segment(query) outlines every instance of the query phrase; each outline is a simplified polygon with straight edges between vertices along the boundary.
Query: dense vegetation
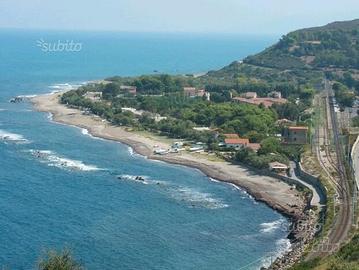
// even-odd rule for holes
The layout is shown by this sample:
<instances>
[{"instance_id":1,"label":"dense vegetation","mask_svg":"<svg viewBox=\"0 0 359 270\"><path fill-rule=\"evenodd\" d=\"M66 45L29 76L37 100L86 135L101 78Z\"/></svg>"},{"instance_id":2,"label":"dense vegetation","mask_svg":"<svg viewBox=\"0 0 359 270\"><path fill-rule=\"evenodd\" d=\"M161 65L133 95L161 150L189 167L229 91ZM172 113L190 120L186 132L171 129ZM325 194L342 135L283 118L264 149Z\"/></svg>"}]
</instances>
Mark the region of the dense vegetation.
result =
<instances>
[{"instance_id":1,"label":"dense vegetation","mask_svg":"<svg viewBox=\"0 0 359 270\"><path fill-rule=\"evenodd\" d=\"M299 30L283 36L279 42L260 53L246 58L243 63L236 61L220 70L209 72L205 77L213 85L217 85L219 89L226 87L236 89L237 92L242 92L243 88L253 91L257 91L262 96L272 89L280 89L284 97L294 96L298 95L301 90L307 87L321 88L322 79L325 76L331 80L340 82L349 88L355 90L359 96L359 20L346 22L336 22L325 26Z\"/></svg>"},{"instance_id":2,"label":"dense vegetation","mask_svg":"<svg viewBox=\"0 0 359 270\"><path fill-rule=\"evenodd\" d=\"M84 97L84 95L90 88L84 87L77 90L67 92L63 95L61 100L63 103L89 110L93 113L105 118L113 124L124 126L131 126L140 129L144 129L152 131L158 131L162 134L170 137L197 140L207 143L212 144L215 137L216 132L209 132L197 131L192 128L197 127L208 127L214 129L219 128L222 132L229 133L237 133L249 138L252 142L259 142L268 135L276 132L274 123L277 119L277 114L275 110L265 108L261 106L257 107L252 105L240 104L229 102L215 103L206 101L201 98L189 98L180 93L172 93L161 96L141 95L134 97L118 97L110 93L108 89L112 89L117 93L117 89L113 88L113 84L108 84L105 86L99 86L105 94L105 101L94 102ZM129 111L122 111L122 107L130 107L140 110L147 111L140 116L136 115ZM161 120L157 121L155 117L158 113L162 116Z\"/></svg>"},{"instance_id":3,"label":"dense vegetation","mask_svg":"<svg viewBox=\"0 0 359 270\"><path fill-rule=\"evenodd\" d=\"M84 268L74 259L69 250L64 250L60 252L53 251L49 251L43 258L41 258L37 268L40 270L83 270Z\"/></svg>"},{"instance_id":4,"label":"dense vegetation","mask_svg":"<svg viewBox=\"0 0 359 270\"><path fill-rule=\"evenodd\" d=\"M257 153L252 150L248 148L244 148L236 152L234 159L235 161L240 162L259 169L263 169L267 168L268 164L271 162L277 161L288 165L290 160L299 161L301 152L302 152L302 147L298 145L282 145L279 139L274 137L269 137L261 140L261 147Z\"/></svg>"},{"instance_id":5,"label":"dense vegetation","mask_svg":"<svg viewBox=\"0 0 359 270\"><path fill-rule=\"evenodd\" d=\"M289 69L300 69L323 68L333 67L342 68L359 68L359 20L352 20L354 21L332 23L325 26L305 29L292 32L282 38L278 43L257 55L249 57L245 60L246 63L264 67L277 68L282 70Z\"/></svg>"},{"instance_id":6,"label":"dense vegetation","mask_svg":"<svg viewBox=\"0 0 359 270\"><path fill-rule=\"evenodd\" d=\"M307 262L300 263L291 269L294 270L319 270L323 269L334 270L357 270L359 266L359 234L356 234L350 242L342 247L338 252L331 256L322 259L318 258L311 261Z\"/></svg>"},{"instance_id":7,"label":"dense vegetation","mask_svg":"<svg viewBox=\"0 0 359 270\"><path fill-rule=\"evenodd\" d=\"M351 91L344 85L340 83L334 83L333 88L335 95L336 100L341 107L343 108L348 107L352 107L353 103L355 99L355 95L353 91Z\"/></svg>"}]
</instances>

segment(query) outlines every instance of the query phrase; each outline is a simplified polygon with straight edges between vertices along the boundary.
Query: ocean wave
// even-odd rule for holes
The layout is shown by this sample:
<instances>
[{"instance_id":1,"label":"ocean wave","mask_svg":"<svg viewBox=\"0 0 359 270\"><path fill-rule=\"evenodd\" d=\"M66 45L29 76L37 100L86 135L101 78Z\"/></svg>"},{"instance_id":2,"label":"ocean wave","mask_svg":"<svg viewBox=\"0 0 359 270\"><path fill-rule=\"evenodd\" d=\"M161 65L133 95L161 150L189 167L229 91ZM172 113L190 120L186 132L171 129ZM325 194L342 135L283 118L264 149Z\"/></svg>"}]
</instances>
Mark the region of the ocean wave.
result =
<instances>
[{"instance_id":1,"label":"ocean wave","mask_svg":"<svg viewBox=\"0 0 359 270\"><path fill-rule=\"evenodd\" d=\"M209 177L209 179L211 182L220 183L222 182L216 179L215 178Z\"/></svg>"},{"instance_id":2,"label":"ocean wave","mask_svg":"<svg viewBox=\"0 0 359 270\"><path fill-rule=\"evenodd\" d=\"M83 135L88 136L92 138L93 139L105 141L103 140L106 140L100 137L93 136L88 129L82 128L80 128L82 136ZM74 127L76 127L75 125Z\"/></svg>"},{"instance_id":3,"label":"ocean wave","mask_svg":"<svg viewBox=\"0 0 359 270\"><path fill-rule=\"evenodd\" d=\"M151 185L155 185L162 189L160 190L171 198L179 202L184 202L192 207L201 207L209 209L217 209L229 207L229 205L225 204L221 199L215 198L212 194L199 191L193 188L187 187L179 186L167 181L152 179L148 176L144 175L131 175L123 174L117 176L117 179L134 181L139 183Z\"/></svg>"},{"instance_id":4,"label":"ocean wave","mask_svg":"<svg viewBox=\"0 0 359 270\"><path fill-rule=\"evenodd\" d=\"M201 192L192 188L186 187L178 187L176 188L172 188L172 191L171 196L175 199L179 201L183 201L187 203L191 204L192 207L202 207L210 209L217 209L229 207L229 205L224 203L221 199L213 197L213 195L209 193Z\"/></svg>"},{"instance_id":5,"label":"ocean wave","mask_svg":"<svg viewBox=\"0 0 359 270\"><path fill-rule=\"evenodd\" d=\"M260 224L261 229L260 232L265 233L271 233L283 227L286 221L284 220L286 219L281 218L281 219L271 222L264 223Z\"/></svg>"},{"instance_id":6,"label":"ocean wave","mask_svg":"<svg viewBox=\"0 0 359 270\"><path fill-rule=\"evenodd\" d=\"M54 152L49 150L33 150L33 149L29 151L33 156L39 159L43 162L48 164L48 166L52 166L64 169L79 171L96 171L103 170L103 169L96 167L98 166L84 164L82 161L65 158L58 155Z\"/></svg>"},{"instance_id":7,"label":"ocean wave","mask_svg":"<svg viewBox=\"0 0 359 270\"><path fill-rule=\"evenodd\" d=\"M22 136L23 135L8 132L3 130L0 130L0 140L3 141L7 142L24 143L29 143L29 141Z\"/></svg>"},{"instance_id":8,"label":"ocean wave","mask_svg":"<svg viewBox=\"0 0 359 270\"><path fill-rule=\"evenodd\" d=\"M258 204L258 203L255 198L251 195L244 189L240 187L235 184L231 183L228 183L229 185L233 187L233 189L239 191L241 195L241 199L248 199L252 200L254 204Z\"/></svg>"},{"instance_id":9,"label":"ocean wave","mask_svg":"<svg viewBox=\"0 0 359 270\"><path fill-rule=\"evenodd\" d=\"M279 258L286 254L287 252L291 251L291 244L289 239L285 238L281 239L280 239L275 242L275 251L268 254L262 258L261 262L261 266L267 268L270 266L273 261L277 258Z\"/></svg>"},{"instance_id":10,"label":"ocean wave","mask_svg":"<svg viewBox=\"0 0 359 270\"><path fill-rule=\"evenodd\" d=\"M68 83L60 83L58 84L54 84L49 86L49 88L54 89L61 89L72 88L72 85Z\"/></svg>"},{"instance_id":11,"label":"ocean wave","mask_svg":"<svg viewBox=\"0 0 359 270\"><path fill-rule=\"evenodd\" d=\"M64 90L72 90L77 88L85 84L81 83L77 84L64 83L60 83L58 84L54 84L49 86L50 89L54 89L50 92L50 94L54 94Z\"/></svg>"},{"instance_id":12,"label":"ocean wave","mask_svg":"<svg viewBox=\"0 0 359 270\"><path fill-rule=\"evenodd\" d=\"M146 156L144 156L134 151L134 149L130 146L128 146L128 154L133 157L136 157L144 159L148 159L148 157ZM153 162L162 162L164 161L154 160L150 160Z\"/></svg>"},{"instance_id":13,"label":"ocean wave","mask_svg":"<svg viewBox=\"0 0 359 270\"><path fill-rule=\"evenodd\" d=\"M0 112L5 111L7 111L7 109L0 108Z\"/></svg>"},{"instance_id":14,"label":"ocean wave","mask_svg":"<svg viewBox=\"0 0 359 270\"><path fill-rule=\"evenodd\" d=\"M135 176L137 175L130 175L125 174L121 175L118 175L117 178L120 179L126 180L133 181L145 184L149 184L148 180L148 176L139 175Z\"/></svg>"},{"instance_id":15,"label":"ocean wave","mask_svg":"<svg viewBox=\"0 0 359 270\"><path fill-rule=\"evenodd\" d=\"M128 152L132 157L135 153L132 147L128 147Z\"/></svg>"},{"instance_id":16,"label":"ocean wave","mask_svg":"<svg viewBox=\"0 0 359 270\"><path fill-rule=\"evenodd\" d=\"M31 99L38 96L37 94L31 94L29 95L19 95L16 97L26 100Z\"/></svg>"},{"instance_id":17,"label":"ocean wave","mask_svg":"<svg viewBox=\"0 0 359 270\"><path fill-rule=\"evenodd\" d=\"M83 128L82 127L81 132L83 135L90 135L88 130Z\"/></svg>"},{"instance_id":18,"label":"ocean wave","mask_svg":"<svg viewBox=\"0 0 359 270\"><path fill-rule=\"evenodd\" d=\"M288 238L284 238L276 241L276 249L277 257L283 256L285 253L291 250L292 245L289 239Z\"/></svg>"}]
</instances>

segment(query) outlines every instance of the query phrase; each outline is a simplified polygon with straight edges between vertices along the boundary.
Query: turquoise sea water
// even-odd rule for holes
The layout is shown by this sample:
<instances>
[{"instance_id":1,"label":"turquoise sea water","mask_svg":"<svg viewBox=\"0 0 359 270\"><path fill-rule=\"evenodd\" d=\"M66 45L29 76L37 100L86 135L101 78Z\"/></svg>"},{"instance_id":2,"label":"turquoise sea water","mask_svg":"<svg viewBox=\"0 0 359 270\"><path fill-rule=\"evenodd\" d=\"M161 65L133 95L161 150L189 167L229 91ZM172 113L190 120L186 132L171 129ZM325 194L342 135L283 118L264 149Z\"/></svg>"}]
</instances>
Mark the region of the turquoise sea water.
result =
<instances>
[{"instance_id":1,"label":"turquoise sea water","mask_svg":"<svg viewBox=\"0 0 359 270\"><path fill-rule=\"evenodd\" d=\"M275 255L287 248L286 232L281 229L289 221L262 203L257 203L245 193L230 185L213 181L197 170L148 160L134 153L125 145L90 137L85 130L53 123L47 113L34 112L30 104L9 104L8 99L15 95L28 95L48 92L58 89L62 83L75 84L112 75L132 75L150 73L154 70L171 73L199 72L217 68L261 50L275 41L275 37L222 36L173 34L169 35L161 34L33 32L2 30L0 36L0 265L13 269L34 269L38 258L45 249L69 247L88 269L214 269L257 269ZM82 43L82 50L78 52L44 52L35 44L40 39L49 42L72 40ZM138 174L146 179L145 183L133 181ZM122 176L122 180L117 179L118 174Z\"/></svg>"}]
</instances>

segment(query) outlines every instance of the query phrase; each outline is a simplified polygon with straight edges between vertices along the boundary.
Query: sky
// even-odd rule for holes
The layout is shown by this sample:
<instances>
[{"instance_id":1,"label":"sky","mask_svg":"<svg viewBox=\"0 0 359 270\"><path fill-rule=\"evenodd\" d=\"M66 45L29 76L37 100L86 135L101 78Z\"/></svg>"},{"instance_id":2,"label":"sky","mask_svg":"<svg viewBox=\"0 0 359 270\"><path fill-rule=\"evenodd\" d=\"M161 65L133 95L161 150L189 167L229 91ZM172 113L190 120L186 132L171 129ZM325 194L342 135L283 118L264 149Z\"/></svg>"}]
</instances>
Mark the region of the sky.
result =
<instances>
[{"instance_id":1,"label":"sky","mask_svg":"<svg viewBox=\"0 0 359 270\"><path fill-rule=\"evenodd\" d=\"M292 0L0 0L0 28L41 29L80 30L96 30L136 32L165 32L218 33L257 34L283 34L301 28L321 25L338 20L349 20L359 18L359 0L302 0L298 1Z\"/></svg>"}]
</instances>

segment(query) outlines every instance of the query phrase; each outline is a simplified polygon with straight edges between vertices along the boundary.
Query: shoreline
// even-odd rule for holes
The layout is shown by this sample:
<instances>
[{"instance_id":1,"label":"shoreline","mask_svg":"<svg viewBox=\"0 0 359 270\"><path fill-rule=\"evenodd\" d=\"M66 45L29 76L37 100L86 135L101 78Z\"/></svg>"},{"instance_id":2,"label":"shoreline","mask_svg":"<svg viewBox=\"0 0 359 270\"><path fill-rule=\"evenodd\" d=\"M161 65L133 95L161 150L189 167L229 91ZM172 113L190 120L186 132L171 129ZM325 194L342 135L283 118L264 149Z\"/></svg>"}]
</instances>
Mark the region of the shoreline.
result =
<instances>
[{"instance_id":1,"label":"shoreline","mask_svg":"<svg viewBox=\"0 0 359 270\"><path fill-rule=\"evenodd\" d=\"M259 175L249 169L242 166L223 161L210 161L206 156L201 154L181 153L177 154L157 155L153 155L153 147L149 144L151 143L165 149L169 148L170 144L129 131L122 127L115 127L97 117L90 115L83 115L81 111L77 109L68 108L64 105L58 103L58 98L63 92L40 95L31 98L31 102L37 111L52 113L52 121L84 129L86 129L91 136L108 140L120 142L132 148L134 152L147 158L153 160L158 160L197 169L209 177L223 182L227 182L233 184L246 191L258 201L265 203L272 208L288 217L301 217L305 204L300 196L300 193L290 188L290 186L282 181L265 175ZM295 202L298 207L292 207ZM263 182L269 180L267 184Z\"/></svg>"},{"instance_id":2,"label":"shoreline","mask_svg":"<svg viewBox=\"0 0 359 270\"><path fill-rule=\"evenodd\" d=\"M290 222L294 225L305 216L304 211L306 204L305 200L298 191L282 181L269 176L260 175L242 166L223 161L218 161L210 160L208 154L196 154L183 152L164 155L153 155L153 148L155 145L164 149L170 148L170 143L149 134L139 134L135 132L129 131L125 128L112 126L106 121L97 116L84 114L79 109L69 108L64 105L59 103L59 96L66 91L59 92L34 96L30 100L36 110L42 112L47 112L51 114L51 121L80 128L87 130L88 135L98 138L119 142L124 144L132 148L134 152L151 160L156 160L197 169L210 178L234 185L249 194L256 201L264 203L275 211L290 219ZM292 247L295 248L293 241L297 240L295 234L288 232L287 238L292 243ZM278 256L277 260L293 252L293 248Z\"/></svg>"}]
</instances>

